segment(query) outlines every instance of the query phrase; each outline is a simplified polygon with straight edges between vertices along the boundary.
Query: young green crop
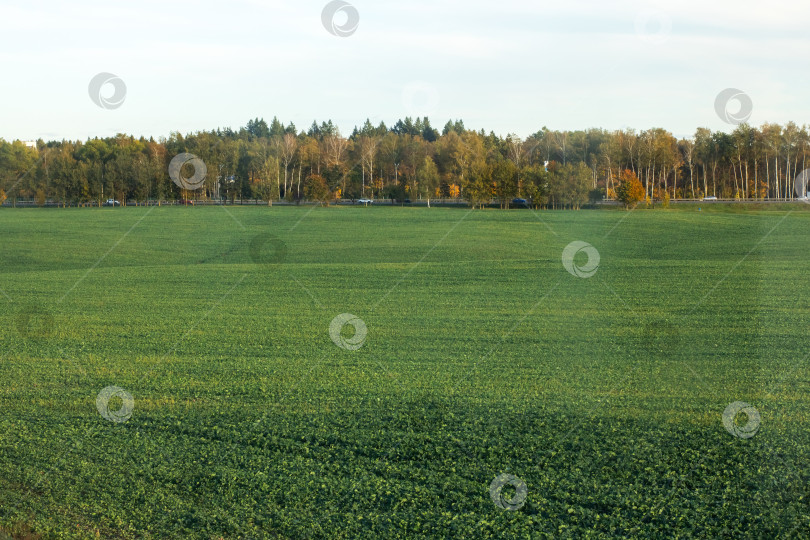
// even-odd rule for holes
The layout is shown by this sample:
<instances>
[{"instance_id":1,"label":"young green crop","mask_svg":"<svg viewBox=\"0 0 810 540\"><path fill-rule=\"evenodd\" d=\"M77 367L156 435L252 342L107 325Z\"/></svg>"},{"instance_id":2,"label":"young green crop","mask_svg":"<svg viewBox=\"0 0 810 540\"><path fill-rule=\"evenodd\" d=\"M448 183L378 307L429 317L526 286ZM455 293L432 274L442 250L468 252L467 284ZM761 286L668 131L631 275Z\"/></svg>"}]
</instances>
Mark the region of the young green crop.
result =
<instances>
[{"instance_id":1,"label":"young green crop","mask_svg":"<svg viewBox=\"0 0 810 540\"><path fill-rule=\"evenodd\" d=\"M0 530L68 538L311 538L802 537L810 530L808 499L808 296L806 234L810 213L792 209L550 212L391 208L159 208L0 210L0 304ZM722 424L725 407L738 400L753 405L762 418L754 437L734 437ZM525 481L526 499L516 511L500 508L490 496L490 484L504 473ZM566 247L579 240L598 252L598 266L588 278L566 271L561 258ZM570 262L582 269L587 260L579 250Z\"/></svg>"}]
</instances>

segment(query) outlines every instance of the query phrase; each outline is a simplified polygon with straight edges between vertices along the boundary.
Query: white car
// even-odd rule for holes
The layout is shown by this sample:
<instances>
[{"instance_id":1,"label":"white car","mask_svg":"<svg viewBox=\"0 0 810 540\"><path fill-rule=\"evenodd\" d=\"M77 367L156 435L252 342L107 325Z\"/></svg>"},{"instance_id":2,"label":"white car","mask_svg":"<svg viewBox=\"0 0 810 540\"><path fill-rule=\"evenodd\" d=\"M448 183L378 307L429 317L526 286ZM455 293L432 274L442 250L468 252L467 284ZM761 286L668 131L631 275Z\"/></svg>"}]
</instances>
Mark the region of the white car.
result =
<instances>
[{"instance_id":1,"label":"white car","mask_svg":"<svg viewBox=\"0 0 810 540\"><path fill-rule=\"evenodd\" d=\"M103 206L121 206L121 203L117 200L111 199L107 199L103 204Z\"/></svg>"},{"instance_id":2,"label":"white car","mask_svg":"<svg viewBox=\"0 0 810 540\"><path fill-rule=\"evenodd\" d=\"M717 197L715 196L707 196L702 199L702 200L707 201L716 201L717 199Z\"/></svg>"},{"instance_id":3,"label":"white car","mask_svg":"<svg viewBox=\"0 0 810 540\"><path fill-rule=\"evenodd\" d=\"M372 204L374 200L362 198L364 199L358 199L358 203L363 204Z\"/></svg>"}]
</instances>

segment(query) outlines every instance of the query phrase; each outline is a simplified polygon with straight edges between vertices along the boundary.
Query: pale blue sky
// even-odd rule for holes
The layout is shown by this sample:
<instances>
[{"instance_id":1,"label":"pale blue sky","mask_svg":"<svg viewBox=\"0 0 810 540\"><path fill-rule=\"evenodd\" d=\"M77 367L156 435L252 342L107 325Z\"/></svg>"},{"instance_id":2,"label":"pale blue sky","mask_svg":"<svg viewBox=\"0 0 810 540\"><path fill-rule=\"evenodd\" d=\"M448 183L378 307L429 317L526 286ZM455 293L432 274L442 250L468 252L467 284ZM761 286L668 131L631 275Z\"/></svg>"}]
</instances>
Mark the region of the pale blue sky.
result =
<instances>
[{"instance_id":1,"label":"pale blue sky","mask_svg":"<svg viewBox=\"0 0 810 540\"><path fill-rule=\"evenodd\" d=\"M679 136L690 135L698 125L731 131L714 111L715 96L730 86L745 91L754 102L750 123L807 121L810 108L807 98L810 4L793 0L644 2L640 1L590 2L411 0L405 1L351 0L360 17L358 30L349 37L333 37L320 22L325 0L284 1L232 0L227 2L142 0L138 2L35 0L4 4L0 21L0 57L4 71L0 81L0 137L7 139L71 139L127 133L156 137L218 127L240 127L253 117L294 121L299 129L331 117L345 134L367 117L390 124L405 115L428 115L438 129L450 118L462 118L468 127L527 136L545 125L553 129L665 127ZM126 100L118 109L107 110L95 105L88 95L88 83L99 71L117 74L127 85ZM656 34L661 20L665 33Z\"/></svg>"}]
</instances>

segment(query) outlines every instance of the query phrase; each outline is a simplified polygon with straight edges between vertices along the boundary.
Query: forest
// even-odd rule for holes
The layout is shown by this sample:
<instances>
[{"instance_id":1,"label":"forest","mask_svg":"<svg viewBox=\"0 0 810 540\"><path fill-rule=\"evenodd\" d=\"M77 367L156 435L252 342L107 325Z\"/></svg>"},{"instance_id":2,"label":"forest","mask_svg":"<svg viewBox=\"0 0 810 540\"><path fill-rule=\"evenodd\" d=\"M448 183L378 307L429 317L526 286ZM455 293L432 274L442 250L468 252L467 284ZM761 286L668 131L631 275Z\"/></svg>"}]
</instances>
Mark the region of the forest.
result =
<instances>
[{"instance_id":1,"label":"forest","mask_svg":"<svg viewBox=\"0 0 810 540\"><path fill-rule=\"evenodd\" d=\"M495 203L505 208L516 197L536 208L579 208L588 202L623 199L623 193L638 191L636 198L649 202L712 197L741 200L794 199L794 178L805 169L810 140L807 126L766 124L758 128L743 123L729 133L699 127L692 137L679 139L663 128L614 130L597 129L558 131L544 127L526 138L466 129L462 120L448 121L440 132L425 118L399 120L391 127L366 121L346 138L332 122L313 122L309 130L298 130L294 124L255 118L237 130L229 128L187 134L173 133L167 138L137 138L125 134L82 141L0 141L0 203L12 204L19 200L65 205L99 204L108 197L136 203L190 199L226 201L322 201L367 198L396 201L454 199L475 206ZM170 159L186 151L203 160L208 171L201 189L188 193L173 183L167 172ZM627 190L630 182L640 185L637 190Z\"/></svg>"}]
</instances>

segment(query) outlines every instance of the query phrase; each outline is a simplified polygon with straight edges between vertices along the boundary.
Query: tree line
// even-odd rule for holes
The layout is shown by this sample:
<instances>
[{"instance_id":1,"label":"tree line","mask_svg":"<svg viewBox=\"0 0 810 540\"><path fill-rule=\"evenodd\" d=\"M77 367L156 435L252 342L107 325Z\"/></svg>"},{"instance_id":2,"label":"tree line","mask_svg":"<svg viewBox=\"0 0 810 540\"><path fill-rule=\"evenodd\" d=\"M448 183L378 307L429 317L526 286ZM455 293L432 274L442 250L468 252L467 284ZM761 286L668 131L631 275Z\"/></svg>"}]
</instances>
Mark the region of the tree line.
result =
<instances>
[{"instance_id":1,"label":"tree line","mask_svg":"<svg viewBox=\"0 0 810 540\"><path fill-rule=\"evenodd\" d=\"M345 138L331 121L313 124L305 131L274 118L270 123L256 117L237 130L227 128L188 134L174 133L158 140L123 135L79 141L36 141L36 145L0 140L0 201L17 197L68 204L100 203L106 198L135 201L205 198L221 200L258 199L266 202L374 198L396 201L456 198L476 207L496 201L504 208L516 197L535 207L578 208L589 201L631 198L650 201L710 196L750 200L794 199L794 178L805 169L810 140L807 126L766 124L758 128L742 123L731 134L699 127L691 138L678 139L665 129L554 131L545 127L526 138L466 129L462 120L449 121L440 132L425 118L398 120L392 127L367 121ZM201 190L187 194L168 177L168 161L181 152L194 154L205 162L208 172Z\"/></svg>"}]
</instances>

